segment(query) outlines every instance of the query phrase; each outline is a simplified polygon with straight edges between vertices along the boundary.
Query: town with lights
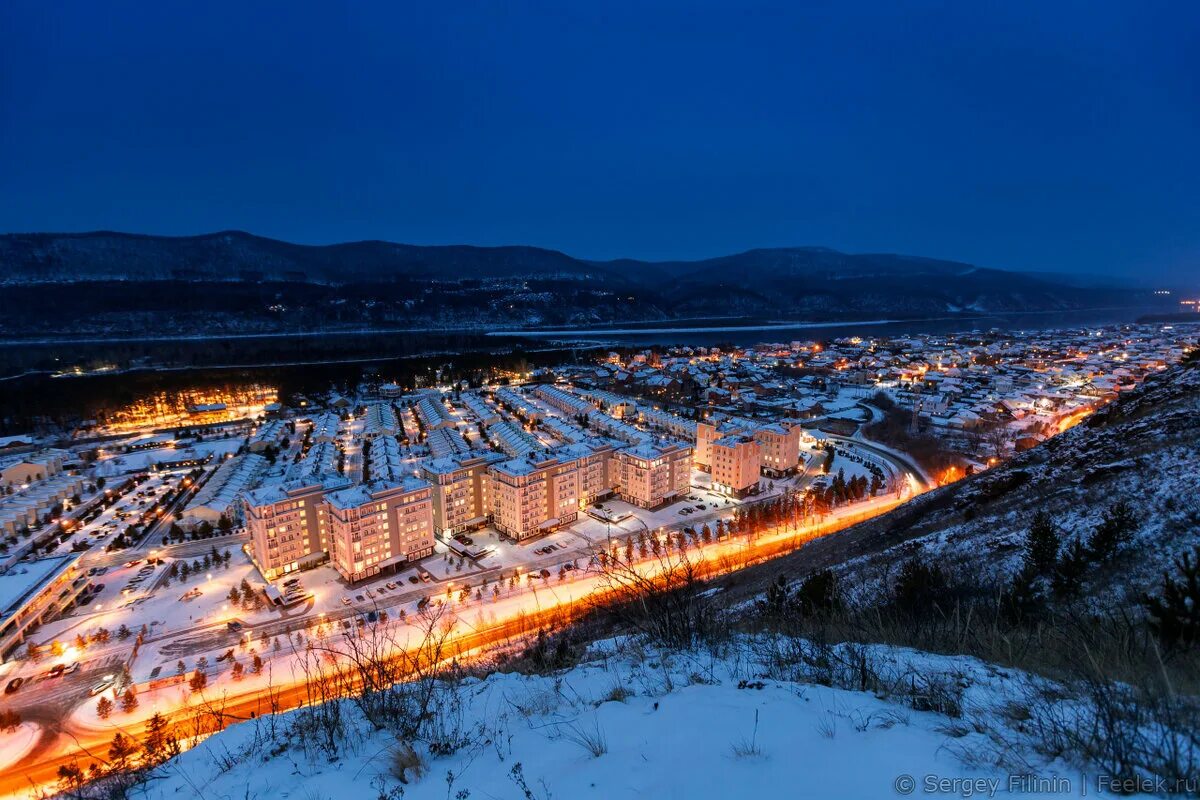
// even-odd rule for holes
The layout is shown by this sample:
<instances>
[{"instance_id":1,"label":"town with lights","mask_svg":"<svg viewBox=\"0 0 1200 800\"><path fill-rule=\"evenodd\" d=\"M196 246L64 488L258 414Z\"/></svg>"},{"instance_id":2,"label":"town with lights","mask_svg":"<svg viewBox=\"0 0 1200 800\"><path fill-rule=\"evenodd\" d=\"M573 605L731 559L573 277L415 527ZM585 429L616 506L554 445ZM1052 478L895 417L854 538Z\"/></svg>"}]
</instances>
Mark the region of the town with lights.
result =
<instances>
[{"instance_id":1,"label":"town with lights","mask_svg":"<svg viewBox=\"0 0 1200 800\"><path fill-rule=\"evenodd\" d=\"M391 642L403 642L433 615L465 622L454 633L456 657L464 658L594 602L613 562L653 575L664 553L679 552L721 575L773 557L891 510L926 491L987 470L1067 430L1197 348L1196 331L1165 325L1126 325L1070 330L842 338L736 347L661 347L619 350L485 381L464 380L416 389L371 374L356 385L288 397L266 386L150 396L61 438L13 435L0 442L0 681L6 713L19 714L28 745L10 761L12 781L51 784L114 731L144 731L157 720L195 717L214 696L243 716L304 703L302 668L311 642L349 641L386 628Z\"/></svg>"}]
</instances>

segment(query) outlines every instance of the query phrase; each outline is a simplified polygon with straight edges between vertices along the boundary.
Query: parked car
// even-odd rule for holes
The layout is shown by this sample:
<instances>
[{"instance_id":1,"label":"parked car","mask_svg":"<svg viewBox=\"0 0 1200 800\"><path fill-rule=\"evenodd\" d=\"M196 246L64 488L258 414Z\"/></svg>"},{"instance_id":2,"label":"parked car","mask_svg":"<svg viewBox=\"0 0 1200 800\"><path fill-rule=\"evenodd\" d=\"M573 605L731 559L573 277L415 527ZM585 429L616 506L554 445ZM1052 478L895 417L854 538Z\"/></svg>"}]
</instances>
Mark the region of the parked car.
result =
<instances>
[{"instance_id":1,"label":"parked car","mask_svg":"<svg viewBox=\"0 0 1200 800\"><path fill-rule=\"evenodd\" d=\"M394 590L397 588L397 584L394 582L386 582L385 587L389 590Z\"/></svg>"},{"instance_id":2,"label":"parked car","mask_svg":"<svg viewBox=\"0 0 1200 800\"><path fill-rule=\"evenodd\" d=\"M341 599L342 604L346 606L348 606L351 604L351 600L347 597L343 596Z\"/></svg>"},{"instance_id":3,"label":"parked car","mask_svg":"<svg viewBox=\"0 0 1200 800\"><path fill-rule=\"evenodd\" d=\"M66 665L60 663L60 664L53 665L47 673L47 677L53 678L60 677L64 672L66 668Z\"/></svg>"},{"instance_id":4,"label":"parked car","mask_svg":"<svg viewBox=\"0 0 1200 800\"><path fill-rule=\"evenodd\" d=\"M418 584L420 582L418 577L415 575L411 575L408 579L410 583L414 584Z\"/></svg>"},{"instance_id":5,"label":"parked car","mask_svg":"<svg viewBox=\"0 0 1200 800\"><path fill-rule=\"evenodd\" d=\"M12 694L19 690L25 681L25 679L18 676L9 681L5 688L5 694Z\"/></svg>"},{"instance_id":6,"label":"parked car","mask_svg":"<svg viewBox=\"0 0 1200 800\"><path fill-rule=\"evenodd\" d=\"M231 631L239 631L243 628L243 624L239 621L235 620L232 620L227 623L227 628Z\"/></svg>"},{"instance_id":7,"label":"parked car","mask_svg":"<svg viewBox=\"0 0 1200 800\"><path fill-rule=\"evenodd\" d=\"M74 662L63 671L64 675L68 674L72 674L80 669L80 662Z\"/></svg>"}]
</instances>

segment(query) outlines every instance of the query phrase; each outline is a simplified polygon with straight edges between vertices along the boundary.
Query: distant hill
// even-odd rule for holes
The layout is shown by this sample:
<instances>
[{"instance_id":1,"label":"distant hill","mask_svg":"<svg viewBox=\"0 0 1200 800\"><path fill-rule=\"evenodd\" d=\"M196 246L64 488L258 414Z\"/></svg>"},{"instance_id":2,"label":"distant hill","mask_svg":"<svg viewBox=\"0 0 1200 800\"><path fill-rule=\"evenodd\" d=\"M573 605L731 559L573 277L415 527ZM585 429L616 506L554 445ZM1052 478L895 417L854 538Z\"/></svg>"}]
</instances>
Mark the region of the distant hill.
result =
<instances>
[{"instance_id":1,"label":"distant hill","mask_svg":"<svg viewBox=\"0 0 1200 800\"><path fill-rule=\"evenodd\" d=\"M501 277L516 275L585 275L597 272L597 267L552 250L530 247L417 246L377 241L367 241L321 246L299 245L236 231L185 237L168 237L109 232L74 234L11 234L0 236L0 263L7 281L152 280L243 280L249 278L337 283L386 280L399 276L444 279Z\"/></svg>"},{"instance_id":2,"label":"distant hill","mask_svg":"<svg viewBox=\"0 0 1200 800\"><path fill-rule=\"evenodd\" d=\"M0 282L9 287L0 303L0 312L17 315L6 324L25 333L73 324L71 329L113 333L153 325L179 332L202 324L179 313L194 310L206 330L272 330L306 325L405 324L433 326L579 324L718 315L818 319L1059 310L1148 304L1150 293L1067 283L1034 274L983 268L965 263L894 254L849 254L818 247L760 249L699 261L648 262L631 259L592 261L537 247L420 246L374 240L319 246L293 244L234 230L180 238L101 231L77 234L34 233L0 235ZM60 314L47 318L34 313L37 283L73 283L79 288L56 293ZM207 283L205 292L180 292L180 283ZM169 309L159 297L186 298Z\"/></svg>"}]
</instances>

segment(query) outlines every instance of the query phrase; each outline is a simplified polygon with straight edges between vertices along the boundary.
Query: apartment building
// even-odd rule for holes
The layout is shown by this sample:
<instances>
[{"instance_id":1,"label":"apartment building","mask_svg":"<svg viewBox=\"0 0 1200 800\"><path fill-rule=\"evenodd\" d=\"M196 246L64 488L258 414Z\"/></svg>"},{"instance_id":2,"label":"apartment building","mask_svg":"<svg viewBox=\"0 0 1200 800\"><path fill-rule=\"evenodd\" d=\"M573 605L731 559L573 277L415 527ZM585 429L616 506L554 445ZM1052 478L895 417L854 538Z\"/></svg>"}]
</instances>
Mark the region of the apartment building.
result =
<instances>
[{"instance_id":1,"label":"apartment building","mask_svg":"<svg viewBox=\"0 0 1200 800\"><path fill-rule=\"evenodd\" d=\"M618 444L610 440L597 437L588 440L566 445L555 450L559 458L574 458L578 475L580 504L582 508L611 496L619 482L619 466L615 457Z\"/></svg>"},{"instance_id":2,"label":"apartment building","mask_svg":"<svg viewBox=\"0 0 1200 800\"><path fill-rule=\"evenodd\" d=\"M488 466L504 459L502 455L491 452L454 455L426 460L421 466L422 477L431 484L434 532L440 534L453 534L480 527L487 523L490 513Z\"/></svg>"},{"instance_id":3,"label":"apartment building","mask_svg":"<svg viewBox=\"0 0 1200 800\"><path fill-rule=\"evenodd\" d=\"M334 566L347 581L354 582L374 576L387 569L393 569L432 554L434 544L432 490L429 483L412 477L397 481L381 481L364 484L329 493L326 498L331 560Z\"/></svg>"},{"instance_id":4,"label":"apartment building","mask_svg":"<svg viewBox=\"0 0 1200 800\"><path fill-rule=\"evenodd\" d=\"M781 477L795 472L800 466L800 448L802 431L799 425L773 424L760 427L753 432L754 439L758 442L761 452L761 468L764 473L773 477Z\"/></svg>"},{"instance_id":5,"label":"apartment building","mask_svg":"<svg viewBox=\"0 0 1200 800\"><path fill-rule=\"evenodd\" d=\"M400 430L400 425L398 417L391 403L374 403L367 406L364 415L364 422L362 435L364 439L371 439L382 436L395 436Z\"/></svg>"},{"instance_id":6,"label":"apartment building","mask_svg":"<svg viewBox=\"0 0 1200 800\"><path fill-rule=\"evenodd\" d=\"M9 457L0 461L0 488L33 484L46 480L62 471L64 462L72 455L67 451L48 447L36 453Z\"/></svg>"},{"instance_id":7,"label":"apartment building","mask_svg":"<svg viewBox=\"0 0 1200 800\"><path fill-rule=\"evenodd\" d=\"M17 651L29 632L42 623L50 621L70 607L89 584L87 574L79 567L81 556L78 552L21 563L0 576L0 661L8 660Z\"/></svg>"},{"instance_id":8,"label":"apartment building","mask_svg":"<svg viewBox=\"0 0 1200 800\"><path fill-rule=\"evenodd\" d=\"M616 451L615 458L619 471L620 499L643 508L654 509L671 502L690 491L693 448L680 442L669 441L647 442Z\"/></svg>"},{"instance_id":9,"label":"apartment building","mask_svg":"<svg viewBox=\"0 0 1200 800\"><path fill-rule=\"evenodd\" d=\"M754 437L745 435L733 435L721 438L712 443L712 463L711 467L713 486L715 490L721 493L737 497L744 497L757 489L761 466L761 447Z\"/></svg>"},{"instance_id":10,"label":"apartment building","mask_svg":"<svg viewBox=\"0 0 1200 800\"><path fill-rule=\"evenodd\" d=\"M442 428L454 428L456 424L439 395L431 396L426 395L414 407L414 412L426 432Z\"/></svg>"},{"instance_id":11,"label":"apartment building","mask_svg":"<svg viewBox=\"0 0 1200 800\"><path fill-rule=\"evenodd\" d=\"M328 513L325 501L326 494L349 487L350 480L336 476L327 476L324 480L314 482L274 483L246 493L243 500L245 524L250 534L250 556L265 578L271 581L282 575L317 564L327 558L329 550L329 536Z\"/></svg>"},{"instance_id":12,"label":"apartment building","mask_svg":"<svg viewBox=\"0 0 1200 800\"><path fill-rule=\"evenodd\" d=\"M564 461L546 451L494 464L490 467L492 523L499 532L516 540L523 540L576 520L580 509L580 484L579 465L577 459L569 457Z\"/></svg>"},{"instance_id":13,"label":"apartment building","mask_svg":"<svg viewBox=\"0 0 1200 800\"><path fill-rule=\"evenodd\" d=\"M716 425L706 422L698 422L696 428L694 463L696 468L706 471L711 471L712 461L712 443L721 438Z\"/></svg>"}]
</instances>

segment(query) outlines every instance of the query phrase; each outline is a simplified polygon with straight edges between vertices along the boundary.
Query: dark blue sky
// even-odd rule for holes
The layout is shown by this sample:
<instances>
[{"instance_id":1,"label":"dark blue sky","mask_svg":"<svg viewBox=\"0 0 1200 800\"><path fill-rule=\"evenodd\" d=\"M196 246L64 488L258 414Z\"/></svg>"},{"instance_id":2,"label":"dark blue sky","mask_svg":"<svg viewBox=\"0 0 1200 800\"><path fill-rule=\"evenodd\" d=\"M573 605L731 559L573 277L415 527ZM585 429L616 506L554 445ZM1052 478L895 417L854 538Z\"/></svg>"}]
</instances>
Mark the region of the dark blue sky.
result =
<instances>
[{"instance_id":1,"label":"dark blue sky","mask_svg":"<svg viewBox=\"0 0 1200 800\"><path fill-rule=\"evenodd\" d=\"M418 243L536 244L587 257L697 258L763 246L824 245L850 251L907 252L1007 268L1192 278L1200 271L1200 4L1195 2L877 3L406 3L206 2L59 2L4 0L0 10L0 231L113 229L178 235L233 228L310 244L372 237Z\"/></svg>"}]
</instances>

